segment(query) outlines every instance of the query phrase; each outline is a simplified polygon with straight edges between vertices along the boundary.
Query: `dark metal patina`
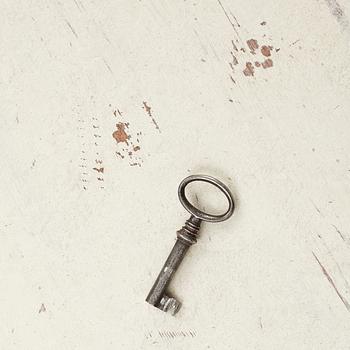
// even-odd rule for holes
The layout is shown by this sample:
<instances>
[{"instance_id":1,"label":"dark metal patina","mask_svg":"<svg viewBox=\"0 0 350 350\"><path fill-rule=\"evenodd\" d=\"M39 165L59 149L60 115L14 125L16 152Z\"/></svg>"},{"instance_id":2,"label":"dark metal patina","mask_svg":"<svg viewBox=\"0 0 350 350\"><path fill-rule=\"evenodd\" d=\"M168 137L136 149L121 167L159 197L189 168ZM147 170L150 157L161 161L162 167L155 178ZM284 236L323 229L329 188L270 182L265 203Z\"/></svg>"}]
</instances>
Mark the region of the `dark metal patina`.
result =
<instances>
[{"instance_id":1,"label":"dark metal patina","mask_svg":"<svg viewBox=\"0 0 350 350\"><path fill-rule=\"evenodd\" d=\"M147 302L165 312L169 312L173 315L178 311L181 306L180 302L173 297L167 296L166 291L167 287L190 246L196 242L200 227L202 221L213 222L218 222L226 220L233 214L234 208L234 201L231 193L227 186L217 179L207 175L193 175L184 179L180 184L178 190L179 200L185 208L191 215L184 225L177 233L177 239L175 244L162 269L157 278L146 299ZM214 215L206 213L198 209L191 204L186 197L185 192L186 185L194 181L201 181L209 183L215 186L221 190L227 198L229 205L227 211L221 215Z\"/></svg>"}]
</instances>

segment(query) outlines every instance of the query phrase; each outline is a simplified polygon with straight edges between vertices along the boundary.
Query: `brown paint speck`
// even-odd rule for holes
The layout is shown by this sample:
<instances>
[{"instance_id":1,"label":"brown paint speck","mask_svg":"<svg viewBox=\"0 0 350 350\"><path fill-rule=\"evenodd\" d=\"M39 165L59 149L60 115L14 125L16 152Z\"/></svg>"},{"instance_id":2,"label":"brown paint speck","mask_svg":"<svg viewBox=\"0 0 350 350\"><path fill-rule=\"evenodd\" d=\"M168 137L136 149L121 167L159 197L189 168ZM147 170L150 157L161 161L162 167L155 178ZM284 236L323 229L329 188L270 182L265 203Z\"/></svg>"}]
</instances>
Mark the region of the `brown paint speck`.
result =
<instances>
[{"instance_id":1,"label":"brown paint speck","mask_svg":"<svg viewBox=\"0 0 350 350\"><path fill-rule=\"evenodd\" d=\"M135 152L140 150L140 146L134 146L133 149Z\"/></svg>"},{"instance_id":2,"label":"brown paint speck","mask_svg":"<svg viewBox=\"0 0 350 350\"><path fill-rule=\"evenodd\" d=\"M265 21L264 21L259 24L263 26L267 24L267 22Z\"/></svg>"},{"instance_id":3,"label":"brown paint speck","mask_svg":"<svg viewBox=\"0 0 350 350\"><path fill-rule=\"evenodd\" d=\"M250 39L245 42L247 43L249 50L250 48L251 53L255 54L255 50L259 48L259 44L258 44L257 40L253 39Z\"/></svg>"},{"instance_id":4,"label":"brown paint speck","mask_svg":"<svg viewBox=\"0 0 350 350\"><path fill-rule=\"evenodd\" d=\"M273 66L273 61L270 59L266 59L263 63L262 61L262 66L264 69L269 68Z\"/></svg>"},{"instance_id":5,"label":"brown paint speck","mask_svg":"<svg viewBox=\"0 0 350 350\"><path fill-rule=\"evenodd\" d=\"M120 122L116 124L117 130L112 134L113 138L117 141L117 143L125 142L128 146L128 139L130 138L128 134L125 131L125 127L128 127L128 124Z\"/></svg>"},{"instance_id":6,"label":"brown paint speck","mask_svg":"<svg viewBox=\"0 0 350 350\"><path fill-rule=\"evenodd\" d=\"M260 67L262 65L257 61L256 60L255 65L256 67Z\"/></svg>"},{"instance_id":7,"label":"brown paint speck","mask_svg":"<svg viewBox=\"0 0 350 350\"><path fill-rule=\"evenodd\" d=\"M272 56L271 55L271 51L272 47L270 46L263 45L261 48L261 53L266 57Z\"/></svg>"},{"instance_id":8,"label":"brown paint speck","mask_svg":"<svg viewBox=\"0 0 350 350\"><path fill-rule=\"evenodd\" d=\"M254 67L251 62L246 62L246 67L243 71L243 72L245 76L254 76Z\"/></svg>"}]
</instances>

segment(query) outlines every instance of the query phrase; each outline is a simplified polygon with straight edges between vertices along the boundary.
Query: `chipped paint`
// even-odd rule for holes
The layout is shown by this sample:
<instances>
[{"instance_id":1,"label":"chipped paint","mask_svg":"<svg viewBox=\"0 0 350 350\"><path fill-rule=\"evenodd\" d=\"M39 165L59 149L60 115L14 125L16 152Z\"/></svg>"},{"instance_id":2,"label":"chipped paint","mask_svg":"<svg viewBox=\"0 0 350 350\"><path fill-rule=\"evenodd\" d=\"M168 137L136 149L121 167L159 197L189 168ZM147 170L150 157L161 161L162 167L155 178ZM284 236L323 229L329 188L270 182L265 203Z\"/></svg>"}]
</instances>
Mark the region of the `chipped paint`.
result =
<instances>
[{"instance_id":1,"label":"chipped paint","mask_svg":"<svg viewBox=\"0 0 350 350\"><path fill-rule=\"evenodd\" d=\"M117 150L114 152L118 159L128 162L129 166L136 166L140 167L143 162L142 155L138 153L142 152L141 151L140 140L142 134L141 130L136 133L136 137L134 137L133 129L128 122L118 120L117 125L116 123L117 130L113 132L112 136L117 142ZM124 114L117 108L113 113L114 117L119 117ZM102 173L104 172L104 167L99 167L100 171L96 170L99 168L94 168L95 171Z\"/></svg>"},{"instance_id":2,"label":"chipped paint","mask_svg":"<svg viewBox=\"0 0 350 350\"><path fill-rule=\"evenodd\" d=\"M271 55L271 51L273 48L274 47L270 46L263 45L261 48L261 53L266 57L270 57Z\"/></svg>"},{"instance_id":3,"label":"chipped paint","mask_svg":"<svg viewBox=\"0 0 350 350\"><path fill-rule=\"evenodd\" d=\"M246 62L246 66L244 70L243 71L244 75L247 76L254 76L254 67L252 63L250 62Z\"/></svg>"},{"instance_id":4,"label":"chipped paint","mask_svg":"<svg viewBox=\"0 0 350 350\"><path fill-rule=\"evenodd\" d=\"M250 39L246 41L247 45L249 49L252 54L255 54L255 49L256 51L259 47L259 45L256 39Z\"/></svg>"},{"instance_id":5,"label":"chipped paint","mask_svg":"<svg viewBox=\"0 0 350 350\"><path fill-rule=\"evenodd\" d=\"M231 42L234 48L230 52L232 59L229 63L231 70L230 78L233 83L236 84L236 80L234 76L239 69L245 77L254 77L256 73L256 69L262 68L265 69L273 67L274 64L272 59L273 47L272 45L264 43L260 45L257 39L252 38L246 41L247 51L243 46L238 50L232 39ZM255 60L252 63L248 58ZM278 52L279 48L274 51Z\"/></svg>"},{"instance_id":6,"label":"chipped paint","mask_svg":"<svg viewBox=\"0 0 350 350\"><path fill-rule=\"evenodd\" d=\"M272 59L268 58L270 59L266 59L263 63L262 61L262 66L264 69L269 68L273 66L273 62Z\"/></svg>"},{"instance_id":7,"label":"chipped paint","mask_svg":"<svg viewBox=\"0 0 350 350\"><path fill-rule=\"evenodd\" d=\"M128 141L130 137L125 130L127 127L128 129L128 123L126 123L120 122L116 124L117 130L113 132L112 137L118 142L116 143L121 143L123 142L127 144L127 145L129 144Z\"/></svg>"}]
</instances>

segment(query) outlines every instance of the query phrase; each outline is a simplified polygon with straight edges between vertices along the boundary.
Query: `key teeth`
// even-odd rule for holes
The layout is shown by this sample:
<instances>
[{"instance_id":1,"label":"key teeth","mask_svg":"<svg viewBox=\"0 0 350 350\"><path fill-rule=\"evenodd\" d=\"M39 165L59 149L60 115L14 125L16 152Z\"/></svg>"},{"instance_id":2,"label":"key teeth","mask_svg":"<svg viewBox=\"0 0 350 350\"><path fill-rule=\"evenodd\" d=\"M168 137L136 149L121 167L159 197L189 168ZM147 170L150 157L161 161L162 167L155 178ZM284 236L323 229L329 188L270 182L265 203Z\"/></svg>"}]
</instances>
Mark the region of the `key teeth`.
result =
<instances>
[{"instance_id":1,"label":"key teeth","mask_svg":"<svg viewBox=\"0 0 350 350\"><path fill-rule=\"evenodd\" d=\"M161 300L158 306L158 308L165 312L168 312L173 316L178 312L181 306L181 303L174 298L164 295Z\"/></svg>"}]
</instances>

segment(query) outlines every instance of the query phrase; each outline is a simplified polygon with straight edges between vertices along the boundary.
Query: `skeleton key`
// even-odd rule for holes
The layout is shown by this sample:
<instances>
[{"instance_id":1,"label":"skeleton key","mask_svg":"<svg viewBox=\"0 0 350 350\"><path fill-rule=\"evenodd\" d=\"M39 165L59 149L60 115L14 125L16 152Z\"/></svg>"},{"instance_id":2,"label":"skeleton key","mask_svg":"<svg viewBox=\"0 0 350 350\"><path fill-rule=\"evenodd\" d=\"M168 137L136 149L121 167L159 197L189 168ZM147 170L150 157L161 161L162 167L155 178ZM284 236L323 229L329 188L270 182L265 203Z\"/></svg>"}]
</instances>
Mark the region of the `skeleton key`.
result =
<instances>
[{"instance_id":1,"label":"skeleton key","mask_svg":"<svg viewBox=\"0 0 350 350\"><path fill-rule=\"evenodd\" d=\"M181 307L181 303L173 297L169 296L166 292L167 287L190 246L196 242L200 227L202 221L213 222L218 222L226 220L233 214L234 208L234 202L233 197L229 189L220 181L213 177L205 175L192 175L184 179L180 184L178 190L179 200L184 207L191 215L182 228L177 233L177 240L154 284L151 289L146 299L147 302L163 311L168 312L175 315ZM188 184L195 181L200 181L209 183L221 190L227 199L229 204L227 211L220 215L214 215L203 212L192 205L186 197L185 193L185 189Z\"/></svg>"}]
</instances>

